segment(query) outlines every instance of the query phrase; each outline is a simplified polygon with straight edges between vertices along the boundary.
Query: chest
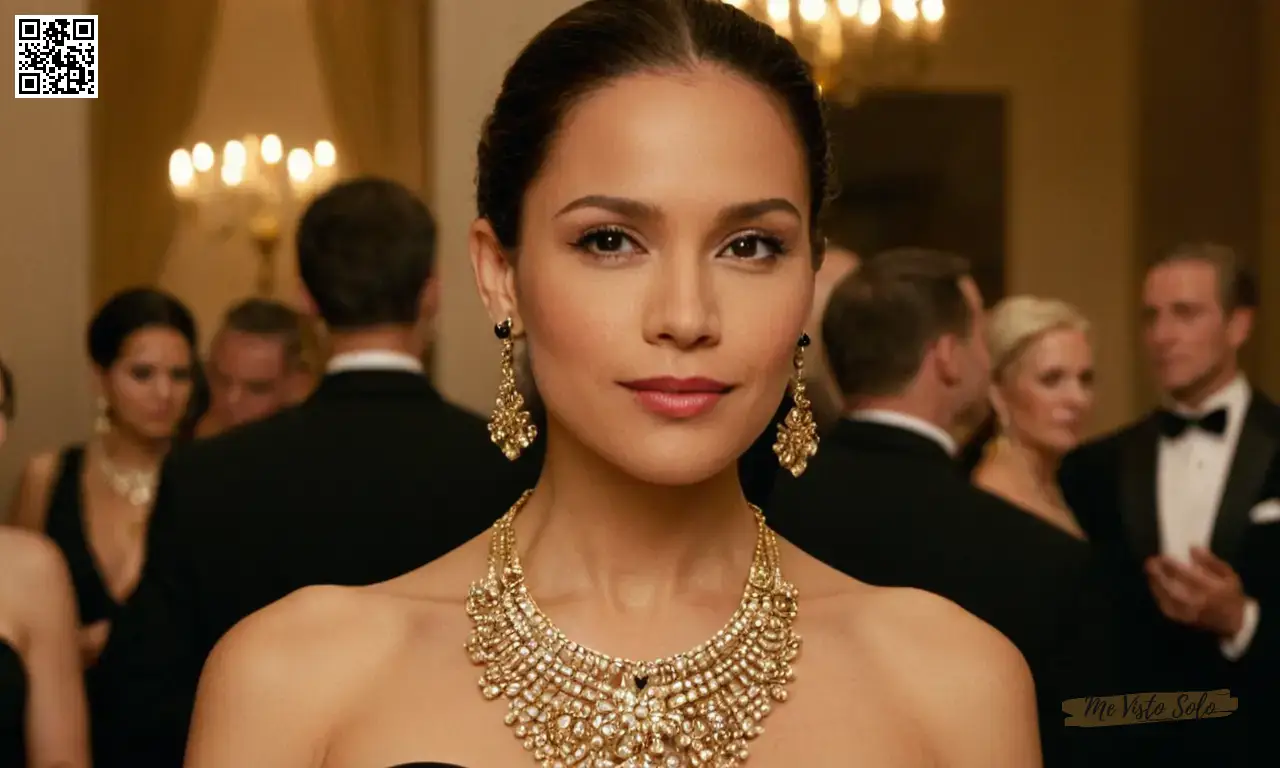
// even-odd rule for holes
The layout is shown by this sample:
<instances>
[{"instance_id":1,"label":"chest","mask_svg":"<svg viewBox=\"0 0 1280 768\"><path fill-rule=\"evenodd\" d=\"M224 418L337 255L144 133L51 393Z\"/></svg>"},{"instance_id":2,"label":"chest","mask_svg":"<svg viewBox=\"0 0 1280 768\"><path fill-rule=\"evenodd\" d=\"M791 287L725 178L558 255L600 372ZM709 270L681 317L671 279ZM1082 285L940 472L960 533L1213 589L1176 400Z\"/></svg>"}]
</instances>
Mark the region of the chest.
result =
<instances>
[{"instance_id":1,"label":"chest","mask_svg":"<svg viewBox=\"0 0 1280 768\"><path fill-rule=\"evenodd\" d=\"M139 577L145 554L145 542L149 509L131 503L96 478L85 478L81 493L81 524L84 536L85 547L108 592L117 602L122 601L131 593Z\"/></svg>"},{"instance_id":2,"label":"chest","mask_svg":"<svg viewBox=\"0 0 1280 768\"><path fill-rule=\"evenodd\" d=\"M402 659L395 674L373 684L365 701L351 710L357 714L335 733L327 747L324 768L386 768L416 761L440 761L470 768L517 768L522 765L573 765L577 762L541 762L532 752L541 742L514 714L505 696L488 702L481 694L482 668L472 665L458 646L455 653L421 654L418 660ZM832 675L823 671L821 660L811 660L788 690L787 701L776 703L761 721L764 733L746 743L749 755L742 768L793 768L797 765L837 768L852 765L891 765L902 768L922 768L935 765L911 719L892 703L890 692L864 688L829 685ZM679 759L646 761L644 751L614 754L611 766L633 768L693 765ZM591 749L590 734L570 742Z\"/></svg>"}]
</instances>

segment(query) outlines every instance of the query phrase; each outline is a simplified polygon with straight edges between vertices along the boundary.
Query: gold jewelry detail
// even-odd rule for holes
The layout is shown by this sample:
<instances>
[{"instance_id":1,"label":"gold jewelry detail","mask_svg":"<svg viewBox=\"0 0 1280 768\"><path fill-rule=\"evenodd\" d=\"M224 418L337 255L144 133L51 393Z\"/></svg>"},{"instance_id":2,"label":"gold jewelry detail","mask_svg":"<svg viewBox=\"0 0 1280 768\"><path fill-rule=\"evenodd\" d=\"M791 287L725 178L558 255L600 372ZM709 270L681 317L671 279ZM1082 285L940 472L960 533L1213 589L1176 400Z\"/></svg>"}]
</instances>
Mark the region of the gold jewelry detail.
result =
<instances>
[{"instance_id":1,"label":"gold jewelry detail","mask_svg":"<svg viewBox=\"0 0 1280 768\"><path fill-rule=\"evenodd\" d=\"M810 342L808 335L803 333L798 343L793 362L795 371L792 383L792 393L793 405L782 424L777 426L777 439L773 447L780 465L795 477L799 477L806 469L810 458L817 454L819 440L810 402L807 397L804 376L804 349Z\"/></svg>"},{"instance_id":2,"label":"gold jewelry detail","mask_svg":"<svg viewBox=\"0 0 1280 768\"><path fill-rule=\"evenodd\" d=\"M104 396L99 396L97 400L97 414L95 418L94 429L95 433L102 436L111 430L111 423L109 413L109 403Z\"/></svg>"},{"instance_id":3,"label":"gold jewelry detail","mask_svg":"<svg viewBox=\"0 0 1280 768\"><path fill-rule=\"evenodd\" d=\"M488 427L492 442L496 444L508 459L514 461L530 446L537 435L537 428L530 423L530 413L524 409L524 400L518 389L515 376L514 343L511 318L507 318L502 323L495 326L495 335L502 341L501 378L498 394Z\"/></svg>"},{"instance_id":4,"label":"gold jewelry detail","mask_svg":"<svg viewBox=\"0 0 1280 768\"><path fill-rule=\"evenodd\" d=\"M108 458L105 450L100 447L97 463L105 480L113 492L136 507L149 507L154 500L156 488L158 484L158 470L123 469L118 466Z\"/></svg>"},{"instance_id":5,"label":"gold jewelry detail","mask_svg":"<svg viewBox=\"0 0 1280 768\"><path fill-rule=\"evenodd\" d=\"M641 662L611 657L572 642L542 613L527 590L511 524L532 493L527 491L493 527L487 577L471 586L466 608L475 625L466 646L473 663L486 667L479 684L486 700L505 696L510 702L505 721L542 766L613 766L617 768L735 768L748 758L747 742L763 733L761 722L778 702L785 702L801 640L792 629L798 608L796 589L781 576L777 541L758 507L752 507L758 526L757 542L742 602L727 624L712 639L687 652L659 660Z\"/></svg>"}]
</instances>

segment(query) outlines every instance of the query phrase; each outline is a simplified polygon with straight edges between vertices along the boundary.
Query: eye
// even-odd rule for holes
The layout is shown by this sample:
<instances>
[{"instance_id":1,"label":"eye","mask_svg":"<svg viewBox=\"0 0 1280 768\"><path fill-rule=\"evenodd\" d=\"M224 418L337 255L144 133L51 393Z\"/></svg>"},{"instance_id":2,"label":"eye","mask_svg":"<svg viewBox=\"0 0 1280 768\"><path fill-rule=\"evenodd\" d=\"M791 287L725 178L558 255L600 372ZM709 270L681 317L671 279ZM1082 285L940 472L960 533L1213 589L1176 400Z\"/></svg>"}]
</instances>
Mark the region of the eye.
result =
<instances>
[{"instance_id":1,"label":"eye","mask_svg":"<svg viewBox=\"0 0 1280 768\"><path fill-rule=\"evenodd\" d=\"M147 365L135 365L130 370L130 375L135 379L139 381L147 381L154 373L154 367Z\"/></svg>"},{"instance_id":2,"label":"eye","mask_svg":"<svg viewBox=\"0 0 1280 768\"><path fill-rule=\"evenodd\" d=\"M1040 380L1043 385L1049 387L1054 387L1061 383L1064 377L1064 372L1060 369L1050 369L1041 375Z\"/></svg>"},{"instance_id":3,"label":"eye","mask_svg":"<svg viewBox=\"0 0 1280 768\"><path fill-rule=\"evenodd\" d=\"M747 261L758 261L774 259L784 254L785 250L780 239L760 233L748 233L739 236L732 240L721 253L733 259Z\"/></svg>"},{"instance_id":4,"label":"eye","mask_svg":"<svg viewBox=\"0 0 1280 768\"><path fill-rule=\"evenodd\" d=\"M633 238L621 229L610 227L589 230L573 244L574 248L595 257L607 260L624 258L639 250Z\"/></svg>"}]
</instances>

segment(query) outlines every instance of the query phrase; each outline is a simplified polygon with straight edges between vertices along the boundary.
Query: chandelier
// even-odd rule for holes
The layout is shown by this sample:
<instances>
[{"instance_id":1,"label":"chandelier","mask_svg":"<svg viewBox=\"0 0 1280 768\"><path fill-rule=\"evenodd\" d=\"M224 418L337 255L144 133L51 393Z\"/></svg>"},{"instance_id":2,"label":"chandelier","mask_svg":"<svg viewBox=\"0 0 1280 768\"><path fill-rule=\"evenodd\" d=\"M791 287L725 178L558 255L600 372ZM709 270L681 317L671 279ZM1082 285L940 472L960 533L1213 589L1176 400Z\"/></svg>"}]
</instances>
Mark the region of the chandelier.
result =
<instances>
[{"instance_id":1,"label":"chandelier","mask_svg":"<svg viewBox=\"0 0 1280 768\"><path fill-rule=\"evenodd\" d=\"M790 40L813 67L816 80L825 94L838 100L853 100L860 90L871 86L901 83L919 76L927 66L929 52L941 36L946 9L944 0L723 0L769 25L779 34Z\"/></svg>"},{"instance_id":2,"label":"chandelier","mask_svg":"<svg viewBox=\"0 0 1280 768\"><path fill-rule=\"evenodd\" d=\"M194 214L199 228L225 243L238 234L246 234L259 256L257 284L259 294L267 298L275 293L275 254L280 241L283 222L300 213L310 198L337 179L337 154L334 145L326 140L318 141L311 150L295 147L286 153L281 139L275 133L260 137L253 135L226 142L220 155L208 143L200 142L190 149L177 149L170 155L169 178L174 197Z\"/></svg>"}]
</instances>

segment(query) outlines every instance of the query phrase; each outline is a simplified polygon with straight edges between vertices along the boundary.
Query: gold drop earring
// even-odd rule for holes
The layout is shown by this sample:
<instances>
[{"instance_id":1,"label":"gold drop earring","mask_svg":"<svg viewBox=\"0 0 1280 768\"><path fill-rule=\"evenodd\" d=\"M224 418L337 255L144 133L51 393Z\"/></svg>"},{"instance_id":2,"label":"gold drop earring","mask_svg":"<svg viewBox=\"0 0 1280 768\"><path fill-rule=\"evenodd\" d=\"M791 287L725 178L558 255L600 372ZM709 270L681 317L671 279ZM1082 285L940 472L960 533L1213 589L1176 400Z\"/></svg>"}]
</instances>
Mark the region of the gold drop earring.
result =
<instances>
[{"instance_id":1,"label":"gold drop earring","mask_svg":"<svg viewBox=\"0 0 1280 768\"><path fill-rule=\"evenodd\" d=\"M819 440L810 402L806 395L804 375L804 349L811 343L808 334L801 334L794 357L794 376L792 382L792 393L793 405L782 424L777 425L777 440L773 447L780 465L795 477L799 477L807 467L809 459L817 453Z\"/></svg>"},{"instance_id":2,"label":"gold drop earring","mask_svg":"<svg viewBox=\"0 0 1280 768\"><path fill-rule=\"evenodd\" d=\"M537 434L537 429L530 421L530 414L524 407L524 400L517 387L515 372L513 324L509 317L494 327L495 336L502 342L500 385L488 428L493 443L498 446L509 460L514 461L531 445Z\"/></svg>"},{"instance_id":3,"label":"gold drop earring","mask_svg":"<svg viewBox=\"0 0 1280 768\"><path fill-rule=\"evenodd\" d=\"M100 436L108 433L111 429L111 423L109 415L109 403L104 396L99 396L97 400L97 413L94 424L94 430L96 434Z\"/></svg>"}]
</instances>

